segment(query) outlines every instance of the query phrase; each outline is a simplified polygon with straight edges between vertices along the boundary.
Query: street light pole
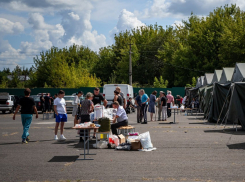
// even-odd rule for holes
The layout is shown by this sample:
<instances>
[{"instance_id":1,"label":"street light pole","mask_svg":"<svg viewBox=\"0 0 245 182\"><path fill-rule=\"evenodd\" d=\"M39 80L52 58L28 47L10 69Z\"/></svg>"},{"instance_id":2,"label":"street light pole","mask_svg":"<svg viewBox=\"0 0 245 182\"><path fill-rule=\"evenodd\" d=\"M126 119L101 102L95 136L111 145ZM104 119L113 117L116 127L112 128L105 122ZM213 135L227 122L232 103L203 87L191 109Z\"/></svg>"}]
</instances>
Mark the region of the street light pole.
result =
<instances>
[{"instance_id":1,"label":"street light pole","mask_svg":"<svg viewBox=\"0 0 245 182\"><path fill-rule=\"evenodd\" d=\"M131 52L132 54L131 49L131 45L132 45L130 42L129 46L130 44L129 58L129 85L132 85L132 65Z\"/></svg>"}]
</instances>

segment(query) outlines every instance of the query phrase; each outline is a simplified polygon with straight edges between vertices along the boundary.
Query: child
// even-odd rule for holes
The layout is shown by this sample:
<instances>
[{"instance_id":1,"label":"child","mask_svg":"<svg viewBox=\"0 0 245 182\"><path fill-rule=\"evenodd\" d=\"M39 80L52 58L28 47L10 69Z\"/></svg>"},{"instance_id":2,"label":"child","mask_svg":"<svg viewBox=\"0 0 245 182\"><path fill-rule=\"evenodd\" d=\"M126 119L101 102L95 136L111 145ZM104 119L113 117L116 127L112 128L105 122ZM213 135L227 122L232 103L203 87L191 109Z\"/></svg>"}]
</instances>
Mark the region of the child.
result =
<instances>
[{"instance_id":1,"label":"child","mask_svg":"<svg viewBox=\"0 0 245 182\"><path fill-rule=\"evenodd\" d=\"M58 94L58 97L55 99L54 104L54 111L56 115L56 119L55 132L55 138L53 139L58 140L58 136L57 136L59 124L61 121L60 132L60 140L66 140L66 139L63 134L64 127L64 123L67 122L67 117L66 104L64 98L65 92L62 90L60 90Z\"/></svg>"}]
</instances>

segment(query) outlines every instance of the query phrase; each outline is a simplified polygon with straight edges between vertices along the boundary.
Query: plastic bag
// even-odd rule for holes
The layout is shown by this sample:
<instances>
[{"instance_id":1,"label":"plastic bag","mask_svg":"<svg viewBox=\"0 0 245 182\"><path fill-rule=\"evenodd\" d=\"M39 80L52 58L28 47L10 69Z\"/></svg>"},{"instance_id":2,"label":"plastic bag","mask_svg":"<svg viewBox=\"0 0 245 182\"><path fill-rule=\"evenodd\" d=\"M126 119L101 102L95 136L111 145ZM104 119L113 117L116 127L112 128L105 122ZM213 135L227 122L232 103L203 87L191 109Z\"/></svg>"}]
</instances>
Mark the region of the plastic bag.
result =
<instances>
[{"instance_id":1,"label":"plastic bag","mask_svg":"<svg viewBox=\"0 0 245 182\"><path fill-rule=\"evenodd\" d=\"M148 130L147 132L140 134L139 137L143 148L146 149L154 147L153 146L151 142L150 134Z\"/></svg>"},{"instance_id":2,"label":"plastic bag","mask_svg":"<svg viewBox=\"0 0 245 182\"><path fill-rule=\"evenodd\" d=\"M104 149L108 148L108 142L106 141L101 141L97 142L97 146L96 143L94 144L93 145L94 148Z\"/></svg>"}]
</instances>

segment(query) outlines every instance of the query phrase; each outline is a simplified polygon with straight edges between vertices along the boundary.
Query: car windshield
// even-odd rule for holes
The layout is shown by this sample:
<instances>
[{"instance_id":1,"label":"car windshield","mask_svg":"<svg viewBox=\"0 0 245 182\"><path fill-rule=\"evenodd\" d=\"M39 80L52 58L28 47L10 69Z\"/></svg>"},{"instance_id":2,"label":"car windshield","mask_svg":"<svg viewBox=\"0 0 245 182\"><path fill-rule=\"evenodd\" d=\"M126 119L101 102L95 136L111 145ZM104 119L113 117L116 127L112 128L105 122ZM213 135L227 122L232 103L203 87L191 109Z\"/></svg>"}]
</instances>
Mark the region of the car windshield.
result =
<instances>
[{"instance_id":1,"label":"car windshield","mask_svg":"<svg viewBox=\"0 0 245 182\"><path fill-rule=\"evenodd\" d=\"M40 96L29 96L35 100L33 101L40 101Z\"/></svg>"},{"instance_id":2,"label":"car windshield","mask_svg":"<svg viewBox=\"0 0 245 182\"><path fill-rule=\"evenodd\" d=\"M74 100L74 96L66 96L63 98L67 101L73 101Z\"/></svg>"}]
</instances>

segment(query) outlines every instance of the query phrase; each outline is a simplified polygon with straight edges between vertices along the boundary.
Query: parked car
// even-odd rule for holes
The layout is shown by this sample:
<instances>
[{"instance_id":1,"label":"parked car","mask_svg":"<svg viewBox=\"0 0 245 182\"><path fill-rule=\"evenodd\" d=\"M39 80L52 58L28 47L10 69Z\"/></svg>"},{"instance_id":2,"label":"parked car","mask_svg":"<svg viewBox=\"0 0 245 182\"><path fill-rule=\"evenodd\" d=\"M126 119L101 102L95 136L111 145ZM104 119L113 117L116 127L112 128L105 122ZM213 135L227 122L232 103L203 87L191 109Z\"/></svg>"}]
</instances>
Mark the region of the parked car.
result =
<instances>
[{"instance_id":1,"label":"parked car","mask_svg":"<svg viewBox=\"0 0 245 182\"><path fill-rule=\"evenodd\" d=\"M14 95L9 95L9 93L3 92L1 92L0 95L0 112L1 110L3 114L7 111L9 111L9 113L13 113L15 109L14 105L15 103L15 99Z\"/></svg>"},{"instance_id":2,"label":"parked car","mask_svg":"<svg viewBox=\"0 0 245 182\"><path fill-rule=\"evenodd\" d=\"M66 95L65 97L64 95L64 100L65 98L67 113L69 111L73 111L73 104L75 96L70 95Z\"/></svg>"},{"instance_id":3,"label":"parked car","mask_svg":"<svg viewBox=\"0 0 245 182\"><path fill-rule=\"evenodd\" d=\"M33 98L37 109L37 111L42 111L42 108L40 100L40 96L38 95L30 95L31 98Z\"/></svg>"},{"instance_id":4,"label":"parked car","mask_svg":"<svg viewBox=\"0 0 245 182\"><path fill-rule=\"evenodd\" d=\"M132 98L132 102L134 105L134 101L133 97L134 99L133 87L131 85L125 84L105 84L103 88L103 94L104 98L108 101L108 106L111 106L112 103L114 98L114 89L115 91L116 87L120 87L121 88L121 92L123 92L125 97L128 102L130 96Z\"/></svg>"}]
</instances>

